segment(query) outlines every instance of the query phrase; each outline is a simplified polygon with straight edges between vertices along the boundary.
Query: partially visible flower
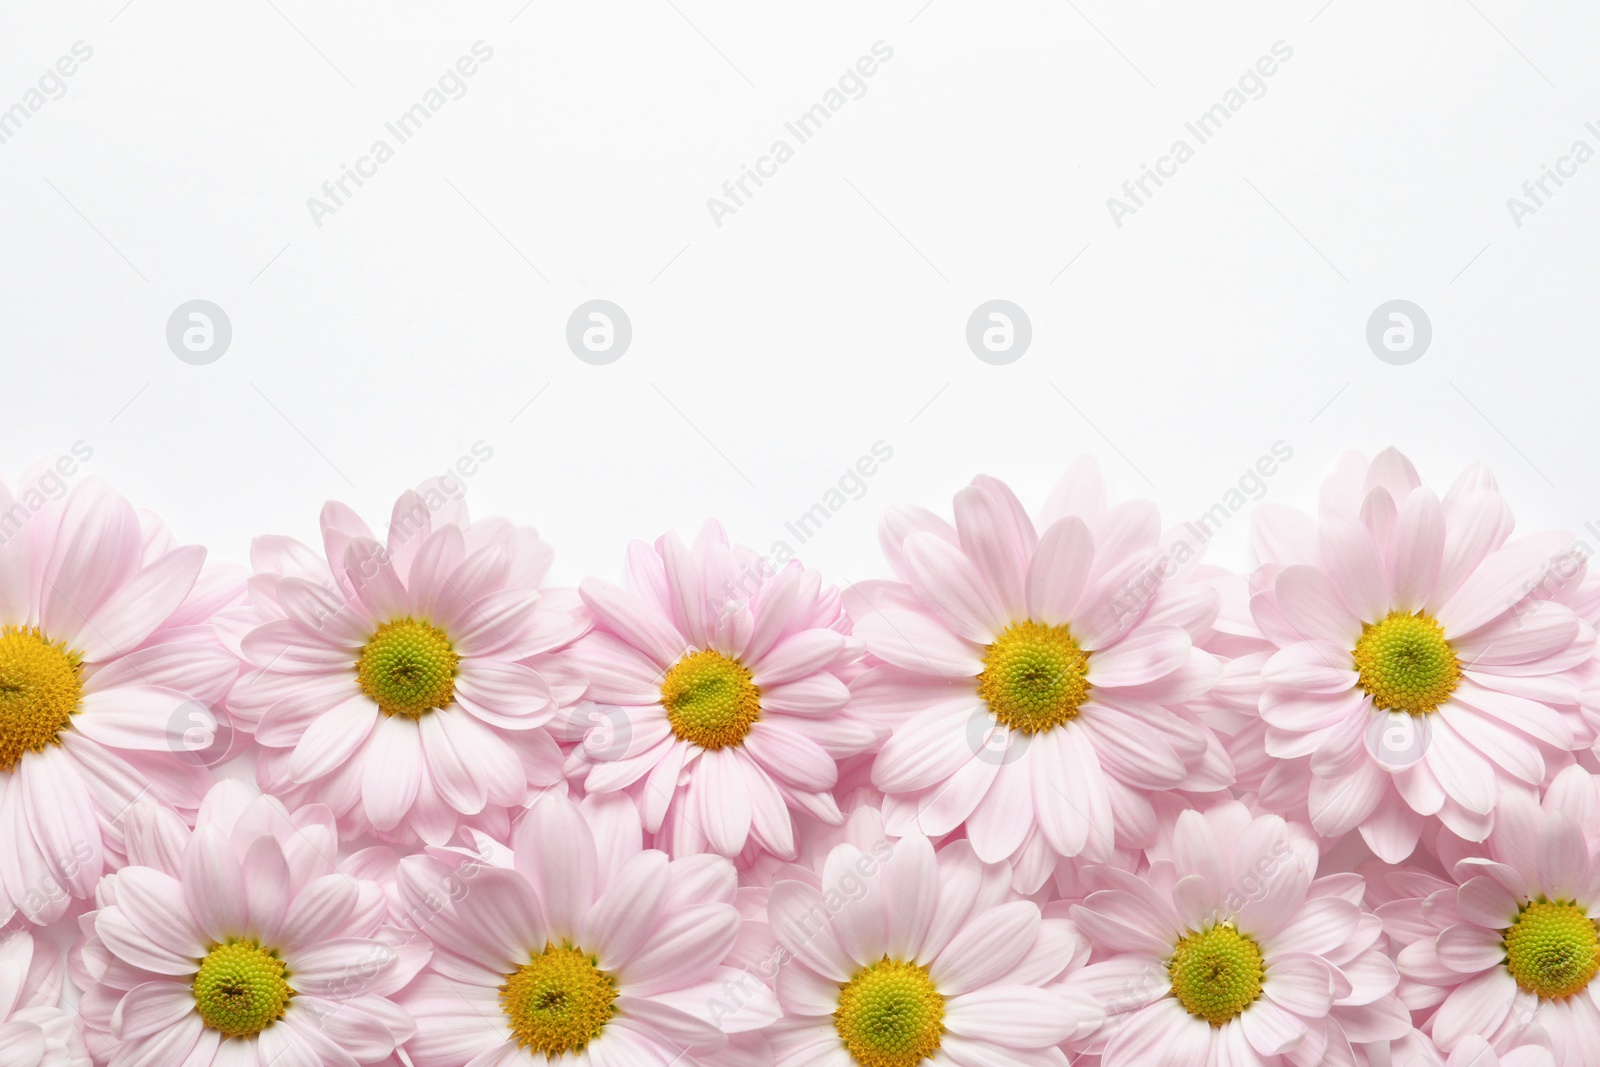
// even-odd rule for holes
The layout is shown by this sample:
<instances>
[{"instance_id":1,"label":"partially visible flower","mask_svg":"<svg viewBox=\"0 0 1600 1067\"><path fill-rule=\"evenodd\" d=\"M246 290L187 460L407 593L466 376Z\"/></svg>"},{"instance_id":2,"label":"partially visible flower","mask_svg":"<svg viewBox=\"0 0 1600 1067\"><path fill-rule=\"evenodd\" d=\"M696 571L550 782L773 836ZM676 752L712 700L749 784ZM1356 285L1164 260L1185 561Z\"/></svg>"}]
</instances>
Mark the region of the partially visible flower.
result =
<instances>
[{"instance_id":1,"label":"partially visible flower","mask_svg":"<svg viewBox=\"0 0 1600 1067\"><path fill-rule=\"evenodd\" d=\"M102 872L116 866L123 849L122 815L142 795L192 813L211 779L206 767L191 757L181 738L192 717L207 717L236 677L237 665L205 625L209 614L238 598L240 582L225 571L202 576L205 549L178 545L157 518L141 512L93 478L12 526L11 517L21 506L0 483L0 516L6 517L0 542L0 925L19 914L26 922L48 924L62 917L73 899L89 898Z\"/></svg>"},{"instance_id":2,"label":"partially visible flower","mask_svg":"<svg viewBox=\"0 0 1600 1067\"><path fill-rule=\"evenodd\" d=\"M450 866L425 855L402 860L397 878L408 912L431 915L424 925L436 948L428 969L401 998L419 1026L405 1050L417 1067L541 1065L662 1065L680 1061L716 1067L754 1067L771 1059L759 1030L778 1015L771 991L728 962L741 932L733 866L709 854L671 860L661 851L644 849L637 811L625 796L590 796L580 806L553 794L535 802L513 834L513 868L484 865L459 883L460 891L440 894L439 887L452 884ZM720 1008L730 986L742 992L738 1004Z\"/></svg>"},{"instance_id":3,"label":"partially visible flower","mask_svg":"<svg viewBox=\"0 0 1600 1067\"><path fill-rule=\"evenodd\" d=\"M1169 844L1151 852L1149 870L1141 877L1114 868L1093 868L1083 873L1102 884L1071 912L1096 949L1096 961L1073 978L1073 985L1096 995L1112 1015L1084 1049L1099 1053L1103 1067L1273 1065L1354 1064L1354 1045L1402 1038L1412 1025L1394 991L1399 977L1385 952L1381 922L1361 907L1363 881L1350 873L1316 877L1317 847L1276 816L1253 817L1241 803L1225 802L1203 813L1189 809L1178 816Z\"/></svg>"},{"instance_id":4,"label":"partially visible flower","mask_svg":"<svg viewBox=\"0 0 1600 1067\"><path fill-rule=\"evenodd\" d=\"M1561 534L1508 540L1514 522L1491 477L1479 467L1465 473L1442 499L1424 486L1409 461L1390 448L1370 463L1352 453L1325 487L1319 521L1280 507L1264 506L1256 517L1256 543L1263 564L1253 577L1255 621L1278 650L1261 670L1266 685L1259 704L1268 754L1294 763L1317 832L1333 838L1358 827L1372 852L1391 864L1410 856L1426 819L1437 816L1454 834L1481 841L1492 825L1497 799L1515 791L1533 793L1587 739L1578 707L1579 691L1595 647L1595 630L1564 604L1541 592L1567 545Z\"/></svg>"},{"instance_id":5,"label":"partially visible flower","mask_svg":"<svg viewBox=\"0 0 1600 1067\"><path fill-rule=\"evenodd\" d=\"M36 942L27 930L18 930L0 938L0 1062L9 1067L89 1067L91 1060L76 1029L72 1013L61 1006L65 973L59 953L49 944Z\"/></svg>"},{"instance_id":6,"label":"partially visible flower","mask_svg":"<svg viewBox=\"0 0 1600 1067\"><path fill-rule=\"evenodd\" d=\"M1494 830L1483 845L1469 851L1440 842L1450 880L1414 879L1416 896L1394 900L1379 909L1390 935L1401 948L1396 961L1407 982L1407 1003L1424 1016L1437 1003L1426 1026L1440 1049L1453 1054L1474 1034L1500 1047L1530 1031L1547 1036L1559 1067L1594 1067L1600 1059L1600 934L1600 848L1596 848L1600 816L1600 791L1590 773L1574 765L1555 778L1540 804L1518 792L1501 797Z\"/></svg>"},{"instance_id":7,"label":"partially visible flower","mask_svg":"<svg viewBox=\"0 0 1600 1067\"><path fill-rule=\"evenodd\" d=\"M1390 1049L1390 1063L1395 1067L1556 1067L1556 1062L1548 1048L1538 1043L1517 1044L1504 1050L1499 1050L1477 1035L1469 1036L1446 1058L1424 1034L1416 1033L1409 1038L1393 1044Z\"/></svg>"},{"instance_id":8,"label":"partially visible flower","mask_svg":"<svg viewBox=\"0 0 1600 1067\"><path fill-rule=\"evenodd\" d=\"M574 768L589 793L626 790L640 807L646 827L673 856L705 851L736 857L752 846L786 858L795 856L793 812L803 812L831 825L842 820L831 790L837 779L836 759L862 752L875 741L874 730L846 711L850 694L840 675L858 656L835 588L823 586L818 574L791 560L778 569L748 548L730 545L720 525L707 523L691 548L670 532L652 545L633 541L627 552L627 587L587 578L580 593L596 619L595 628L572 648L570 656L589 680L588 705L564 727L565 739L584 742L573 749Z\"/></svg>"},{"instance_id":9,"label":"partially visible flower","mask_svg":"<svg viewBox=\"0 0 1600 1067\"><path fill-rule=\"evenodd\" d=\"M538 589L552 554L534 531L499 520L469 522L465 504L435 480L399 497L383 544L350 509L332 502L322 510L323 556L286 537L258 537L252 549L251 607L218 623L250 668L230 695L230 707L263 747L257 770L263 788L293 804L324 802L335 812L346 837L372 832L407 841L443 844L466 818L481 816L504 828L506 808L520 806L539 789L560 781L561 754L544 725L582 689L548 653L574 639L588 624L571 594Z\"/></svg>"},{"instance_id":10,"label":"partially visible flower","mask_svg":"<svg viewBox=\"0 0 1600 1067\"><path fill-rule=\"evenodd\" d=\"M382 889L334 870L337 834L331 814L317 806L290 812L274 799L247 796L236 781L214 787L192 833L162 808L142 804L130 819L134 862L102 880L97 889L98 908L81 919L85 937L77 970L86 984L79 1011L91 1052L122 1067L227 1067L258 1062L282 1067L316 1067L384 1062L414 1030L411 1020L389 998L415 971L381 935L386 913Z\"/></svg>"},{"instance_id":11,"label":"partially visible flower","mask_svg":"<svg viewBox=\"0 0 1600 1067\"><path fill-rule=\"evenodd\" d=\"M1088 944L1069 920L1043 918L1036 903L1016 897L1007 865L980 862L967 841L952 842L936 853L925 836L914 834L898 839L844 841L828 852L815 872L792 867L772 885L767 899L770 931L784 951L778 959L777 991L786 1018L769 1030L777 1067L856 1064L862 1067L911 1067L926 1060L940 1067L999 1064L1066 1067L1066 1056L1056 1045L1099 1026L1105 1015L1089 996L1063 983L1088 957Z\"/></svg>"},{"instance_id":12,"label":"partially visible flower","mask_svg":"<svg viewBox=\"0 0 1600 1067\"><path fill-rule=\"evenodd\" d=\"M980 859L1013 862L1020 888L1032 892L1065 856L1105 861L1115 846L1141 847L1152 840L1156 824L1149 793L1168 790L1217 791L1231 784L1234 772L1218 739L1183 706L1205 694L1221 672L1217 661L1193 642L1217 615L1216 590L1188 579L1189 554L1164 551L1157 509L1144 500L1109 508L1098 468L1083 460L1066 474L1042 512L1040 532L1009 488L982 476L956 495L954 525L920 508L894 508L885 517L879 537L899 582L861 582L846 596L859 635L882 664L858 678L852 694L894 728L875 760L873 783L887 794L884 813L891 827L942 837L962 827Z\"/></svg>"}]
</instances>

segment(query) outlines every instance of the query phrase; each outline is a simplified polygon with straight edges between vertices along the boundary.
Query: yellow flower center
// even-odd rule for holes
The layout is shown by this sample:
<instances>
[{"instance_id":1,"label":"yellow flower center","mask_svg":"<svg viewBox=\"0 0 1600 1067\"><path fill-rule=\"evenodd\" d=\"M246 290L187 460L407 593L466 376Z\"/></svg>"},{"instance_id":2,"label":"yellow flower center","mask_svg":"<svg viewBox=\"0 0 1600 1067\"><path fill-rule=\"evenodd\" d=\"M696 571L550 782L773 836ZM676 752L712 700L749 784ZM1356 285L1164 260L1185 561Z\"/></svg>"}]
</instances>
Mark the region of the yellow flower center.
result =
<instances>
[{"instance_id":1,"label":"yellow flower center","mask_svg":"<svg viewBox=\"0 0 1600 1067\"><path fill-rule=\"evenodd\" d=\"M447 635L432 624L407 617L382 624L362 651L356 665L361 689L387 715L417 719L428 712L449 707L454 699L454 684L459 657Z\"/></svg>"},{"instance_id":2,"label":"yellow flower center","mask_svg":"<svg viewBox=\"0 0 1600 1067\"><path fill-rule=\"evenodd\" d=\"M1575 904L1535 900L1524 906L1504 937L1507 967L1522 990L1550 999L1566 997L1584 990L1600 968L1600 928Z\"/></svg>"},{"instance_id":3,"label":"yellow flower center","mask_svg":"<svg viewBox=\"0 0 1600 1067\"><path fill-rule=\"evenodd\" d=\"M596 1038L615 1012L614 1003L618 994L615 979L598 968L595 958L572 946L547 944L542 952L507 977L500 987L500 1001L518 1046L552 1057L579 1051Z\"/></svg>"},{"instance_id":4,"label":"yellow flower center","mask_svg":"<svg viewBox=\"0 0 1600 1067\"><path fill-rule=\"evenodd\" d=\"M1260 997L1265 973L1263 957L1255 941L1227 922L1186 936L1178 941L1168 967L1173 995L1184 1009L1194 1016L1219 1026L1240 1014Z\"/></svg>"},{"instance_id":5,"label":"yellow flower center","mask_svg":"<svg viewBox=\"0 0 1600 1067\"><path fill-rule=\"evenodd\" d=\"M660 686L661 698L672 730L678 738L708 750L740 745L761 714L760 690L753 682L752 672L734 659L709 649L687 654L668 670Z\"/></svg>"},{"instance_id":6,"label":"yellow flower center","mask_svg":"<svg viewBox=\"0 0 1600 1067\"><path fill-rule=\"evenodd\" d=\"M1066 625L1048 626L1029 620L1011 625L985 649L982 672L978 676L978 693L1001 724L1026 734L1042 732L1062 725L1074 718L1091 691L1087 680L1089 653L1081 649Z\"/></svg>"},{"instance_id":7,"label":"yellow flower center","mask_svg":"<svg viewBox=\"0 0 1600 1067\"><path fill-rule=\"evenodd\" d=\"M933 1056L941 1046L945 1002L925 968L909 962L886 958L857 972L841 989L833 1021L838 1034L855 1063L863 1067L912 1067Z\"/></svg>"},{"instance_id":8,"label":"yellow flower center","mask_svg":"<svg viewBox=\"0 0 1600 1067\"><path fill-rule=\"evenodd\" d=\"M1362 688L1371 695L1375 708L1385 711L1401 711L1416 715L1431 713L1439 707L1458 685L1461 675L1459 663L1438 621L1423 613L1411 614L1392 612L1377 624L1365 624L1353 654Z\"/></svg>"},{"instance_id":9,"label":"yellow flower center","mask_svg":"<svg viewBox=\"0 0 1600 1067\"><path fill-rule=\"evenodd\" d=\"M205 1025L230 1038L252 1038L281 1018L295 992L288 984L284 962L252 939L237 939L214 947L201 963L192 985L197 1010Z\"/></svg>"},{"instance_id":10,"label":"yellow flower center","mask_svg":"<svg viewBox=\"0 0 1600 1067\"><path fill-rule=\"evenodd\" d=\"M12 771L26 753L43 751L47 745L58 743L58 735L69 726L71 716L78 710L81 698L80 657L59 644L52 642L35 628L0 627L0 770Z\"/></svg>"}]
</instances>

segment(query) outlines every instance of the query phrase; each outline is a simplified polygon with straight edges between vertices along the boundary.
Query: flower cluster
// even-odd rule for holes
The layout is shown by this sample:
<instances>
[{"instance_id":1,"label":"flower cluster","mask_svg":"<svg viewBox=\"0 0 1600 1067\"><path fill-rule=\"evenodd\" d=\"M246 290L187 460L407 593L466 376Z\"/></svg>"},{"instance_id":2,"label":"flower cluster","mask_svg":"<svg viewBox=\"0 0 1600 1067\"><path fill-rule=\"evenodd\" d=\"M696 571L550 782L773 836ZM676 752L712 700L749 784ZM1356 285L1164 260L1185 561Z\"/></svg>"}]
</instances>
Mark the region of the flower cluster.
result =
<instances>
[{"instance_id":1,"label":"flower cluster","mask_svg":"<svg viewBox=\"0 0 1600 1067\"><path fill-rule=\"evenodd\" d=\"M1474 466L1440 496L1392 449L1341 460L1313 515L1264 504L1253 517L1255 569L1240 574L1210 563L1145 500L1114 502L1093 462L1075 463L1037 511L988 476L959 491L949 514L899 506L882 519L883 576L838 589L794 559L775 561L730 541L720 526L628 545L617 577L550 586L551 549L530 527L469 517L459 485L438 478L400 496L381 535L343 504L325 506L318 548L278 535L255 540L248 569L220 565L97 481L23 508L0 482L0 1064L4 1067L510 1067L516 1065L771 1067L1600 1067L1600 582L1587 574L1588 547L1561 532L1520 533L1489 471Z\"/></svg>"}]
</instances>

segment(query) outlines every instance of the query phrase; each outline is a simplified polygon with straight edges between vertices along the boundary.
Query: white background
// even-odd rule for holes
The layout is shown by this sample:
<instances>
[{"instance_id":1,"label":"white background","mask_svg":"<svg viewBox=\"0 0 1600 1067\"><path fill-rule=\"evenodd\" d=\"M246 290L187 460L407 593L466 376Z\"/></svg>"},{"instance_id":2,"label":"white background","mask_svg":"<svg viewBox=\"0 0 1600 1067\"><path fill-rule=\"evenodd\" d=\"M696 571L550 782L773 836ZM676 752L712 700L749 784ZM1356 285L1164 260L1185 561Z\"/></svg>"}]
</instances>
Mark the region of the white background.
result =
<instances>
[{"instance_id":1,"label":"white background","mask_svg":"<svg viewBox=\"0 0 1600 1067\"><path fill-rule=\"evenodd\" d=\"M85 466L223 557L243 561L252 534L284 531L314 541L321 502L345 499L381 527L394 495L484 442L494 455L468 483L475 514L505 513L537 526L556 547L558 577L617 573L625 540L722 517L735 537L765 550L781 537L840 583L883 570L873 530L885 504L914 500L940 509L975 472L999 475L1036 504L1071 457L1096 454L1121 494L1155 496L1170 519L1198 516L1280 439L1295 450L1267 497L1308 507L1339 451L1399 444L1440 487L1474 458L1491 462L1527 527L1600 520L1600 475L1589 446L1595 424L1598 160L1516 227L1505 202L1600 120L1593 47L1600 19L1587 5L1478 0L982 4L967 0L769 5L682 0L475 3L108 0L66 5L9 0L0 9L0 110L18 102L78 40L94 54L0 149L0 359L4 360L0 477L85 441L95 453ZM1279 40L1294 56L1138 213L1114 225L1105 200L1159 156ZM705 201L756 159L879 40L894 56L744 207L715 226ZM494 57L336 213L315 224L306 202L358 157L480 39ZM992 297L1014 300L1032 317L1033 346L1013 365L988 366L966 347L967 316ZM1432 319L1433 346L1410 366L1381 363L1364 340L1371 311L1394 297L1416 301ZM181 363L165 343L168 315L195 297L217 302L232 320L232 347L207 367ZM568 315L600 297L631 315L633 346L609 367L581 363L564 343ZM880 439L894 458L805 546L783 531ZM1211 558L1243 567L1246 521L1226 527Z\"/></svg>"}]
</instances>

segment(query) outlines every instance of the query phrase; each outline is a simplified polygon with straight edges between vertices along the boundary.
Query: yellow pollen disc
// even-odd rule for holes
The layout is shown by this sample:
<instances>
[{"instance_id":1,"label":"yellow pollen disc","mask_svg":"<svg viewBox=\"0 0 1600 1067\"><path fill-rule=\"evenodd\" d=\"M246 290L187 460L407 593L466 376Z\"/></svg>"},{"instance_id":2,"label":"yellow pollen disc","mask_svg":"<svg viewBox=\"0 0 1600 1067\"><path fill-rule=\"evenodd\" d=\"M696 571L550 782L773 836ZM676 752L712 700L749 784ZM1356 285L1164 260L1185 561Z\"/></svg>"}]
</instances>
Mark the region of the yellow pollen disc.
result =
<instances>
[{"instance_id":1,"label":"yellow pollen disc","mask_svg":"<svg viewBox=\"0 0 1600 1067\"><path fill-rule=\"evenodd\" d=\"M978 676L978 693L1000 723L1028 735L1061 726L1075 717L1091 690L1087 678L1089 653L1081 649L1066 625L1048 626L1029 620L1011 625L985 649L982 672Z\"/></svg>"},{"instance_id":2,"label":"yellow pollen disc","mask_svg":"<svg viewBox=\"0 0 1600 1067\"><path fill-rule=\"evenodd\" d=\"M760 690L753 682L752 672L734 659L709 649L686 655L668 670L660 686L661 698L672 730L678 738L708 750L740 745L761 715Z\"/></svg>"},{"instance_id":3,"label":"yellow pollen disc","mask_svg":"<svg viewBox=\"0 0 1600 1067\"><path fill-rule=\"evenodd\" d=\"M281 1018L295 992L288 983L284 961L252 939L241 939L214 946L202 962L192 984L197 1011L205 1025L231 1038L253 1037Z\"/></svg>"},{"instance_id":4,"label":"yellow pollen disc","mask_svg":"<svg viewBox=\"0 0 1600 1067\"><path fill-rule=\"evenodd\" d=\"M1600 928L1575 904L1535 900L1524 906L1504 937L1506 965L1519 987L1528 992L1547 999L1563 998L1584 990L1600 969Z\"/></svg>"},{"instance_id":5,"label":"yellow pollen disc","mask_svg":"<svg viewBox=\"0 0 1600 1067\"><path fill-rule=\"evenodd\" d=\"M1353 654L1361 686L1372 698L1375 708L1385 711L1401 711L1416 715L1431 713L1443 703L1458 685L1461 675L1459 663L1438 621L1423 613L1412 614L1393 612L1376 624L1365 624Z\"/></svg>"},{"instance_id":6,"label":"yellow pollen disc","mask_svg":"<svg viewBox=\"0 0 1600 1067\"><path fill-rule=\"evenodd\" d=\"M1194 1016L1219 1026L1240 1014L1260 997L1265 974L1263 955L1255 941L1227 922L1186 936L1178 941L1168 967L1173 995L1184 1009Z\"/></svg>"},{"instance_id":7,"label":"yellow pollen disc","mask_svg":"<svg viewBox=\"0 0 1600 1067\"><path fill-rule=\"evenodd\" d=\"M937 1053L942 1042L945 1000L936 988L925 967L887 958L863 968L841 987L834 1018L836 1031L855 1063L863 1067L913 1067Z\"/></svg>"},{"instance_id":8,"label":"yellow pollen disc","mask_svg":"<svg viewBox=\"0 0 1600 1067\"><path fill-rule=\"evenodd\" d=\"M35 628L0 627L0 770L11 771L27 752L42 752L48 745L58 743L58 735L69 726L70 718L78 709L81 698L80 657L50 640Z\"/></svg>"},{"instance_id":9,"label":"yellow pollen disc","mask_svg":"<svg viewBox=\"0 0 1600 1067\"><path fill-rule=\"evenodd\" d=\"M500 988L500 1001L516 1041L522 1048L537 1051L549 1057L580 1051L598 1036L615 1011L614 1003L618 994L615 979L598 968L595 958L574 947L549 945L507 978Z\"/></svg>"},{"instance_id":10,"label":"yellow pollen disc","mask_svg":"<svg viewBox=\"0 0 1600 1067\"><path fill-rule=\"evenodd\" d=\"M459 658L448 636L434 625L407 617L382 624L362 651L356 665L361 689L387 715L417 719L428 712L449 707L454 699L454 684Z\"/></svg>"}]
</instances>

